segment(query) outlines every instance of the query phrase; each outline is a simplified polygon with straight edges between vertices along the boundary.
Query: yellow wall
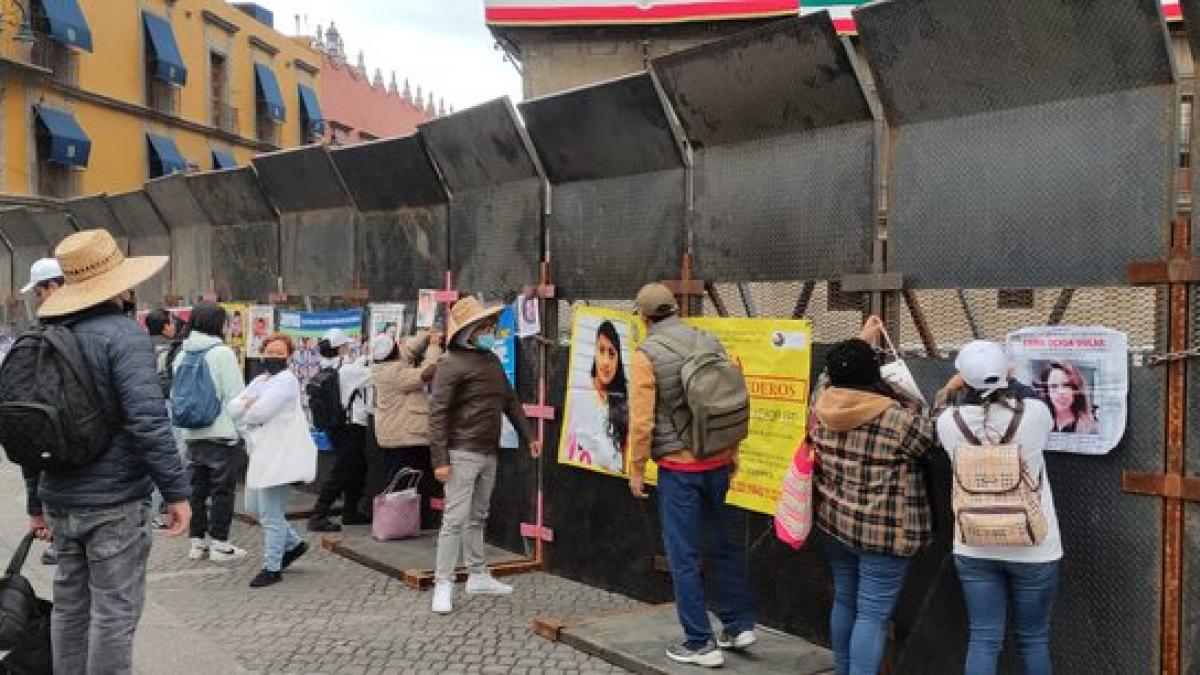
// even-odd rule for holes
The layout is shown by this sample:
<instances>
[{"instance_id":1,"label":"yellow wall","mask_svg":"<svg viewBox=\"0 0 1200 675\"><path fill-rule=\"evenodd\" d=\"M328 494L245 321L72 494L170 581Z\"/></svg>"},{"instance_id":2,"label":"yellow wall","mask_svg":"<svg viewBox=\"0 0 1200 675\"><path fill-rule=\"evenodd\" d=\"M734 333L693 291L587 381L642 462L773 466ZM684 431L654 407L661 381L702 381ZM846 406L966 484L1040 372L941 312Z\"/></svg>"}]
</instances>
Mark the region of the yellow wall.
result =
<instances>
[{"instance_id":1,"label":"yellow wall","mask_svg":"<svg viewBox=\"0 0 1200 675\"><path fill-rule=\"evenodd\" d=\"M93 36L93 52L77 51L78 89L135 105L139 110L121 110L107 104L89 100L11 68L0 70L3 90L0 94L0 140L4 147L0 157L0 191L12 194L30 194L37 190L32 176L33 138L32 105L41 102L72 111L92 142L89 166L79 172L79 195L138 189L148 178L147 131L172 137L186 160L197 164L201 170L211 169L211 149L231 150L241 164L266 149L256 139L254 62L272 65L287 111L277 137L281 148L299 145L301 138L297 82L302 82L319 91L317 78L294 66L296 58L319 68L322 56L295 39L284 36L220 0L79 0ZM176 121L155 119L146 106L145 41L141 14L144 9L169 20L189 75L181 92L178 118L206 127L201 131L184 128ZM238 110L238 141L227 140L212 125L209 49L225 53L227 61L229 104ZM240 28L233 36L209 23L203 16L205 9ZM252 36L280 50L273 56L250 45ZM3 55L20 59L19 47L4 46ZM10 42L11 35L0 33L0 42ZM1 7L13 0L0 0Z\"/></svg>"}]
</instances>

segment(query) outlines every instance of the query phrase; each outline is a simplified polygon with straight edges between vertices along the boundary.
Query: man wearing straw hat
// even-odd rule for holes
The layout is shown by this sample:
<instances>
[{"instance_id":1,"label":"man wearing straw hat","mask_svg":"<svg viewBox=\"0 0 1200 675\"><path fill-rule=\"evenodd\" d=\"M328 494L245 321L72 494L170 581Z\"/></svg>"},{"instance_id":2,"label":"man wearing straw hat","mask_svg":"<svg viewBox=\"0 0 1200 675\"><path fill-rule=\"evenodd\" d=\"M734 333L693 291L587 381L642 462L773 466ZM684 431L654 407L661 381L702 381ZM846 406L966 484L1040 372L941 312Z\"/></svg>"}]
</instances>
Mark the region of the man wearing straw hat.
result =
<instances>
[{"instance_id":1,"label":"man wearing straw hat","mask_svg":"<svg viewBox=\"0 0 1200 675\"><path fill-rule=\"evenodd\" d=\"M430 402L429 431L432 464L437 479L445 485L445 506L438 544L432 610L436 613L452 612L454 582L460 551L469 574L466 590L468 594L507 595L514 589L493 578L487 568L484 552L484 532L496 479L502 414L510 420L535 458L541 454L540 442L534 439L519 399L507 381L500 362L493 352L497 319L504 307L487 308L472 296L458 300L451 311L447 353L438 364Z\"/></svg>"},{"instance_id":2,"label":"man wearing straw hat","mask_svg":"<svg viewBox=\"0 0 1200 675\"><path fill-rule=\"evenodd\" d=\"M151 546L150 492L157 486L168 503L167 536L184 534L190 520L189 489L166 412L150 340L130 316L134 309L134 288L165 268L167 257L125 258L109 232L100 229L73 234L57 246L56 257L63 270L66 283L42 303L37 314L46 323L64 323L70 328L93 375L101 408L107 412L114 425L110 449L92 464L66 472L42 471L38 493L49 523L32 523L44 537L51 528L59 565L55 579L52 630L55 673L132 673L133 638L143 605L146 565Z\"/></svg>"}]
</instances>

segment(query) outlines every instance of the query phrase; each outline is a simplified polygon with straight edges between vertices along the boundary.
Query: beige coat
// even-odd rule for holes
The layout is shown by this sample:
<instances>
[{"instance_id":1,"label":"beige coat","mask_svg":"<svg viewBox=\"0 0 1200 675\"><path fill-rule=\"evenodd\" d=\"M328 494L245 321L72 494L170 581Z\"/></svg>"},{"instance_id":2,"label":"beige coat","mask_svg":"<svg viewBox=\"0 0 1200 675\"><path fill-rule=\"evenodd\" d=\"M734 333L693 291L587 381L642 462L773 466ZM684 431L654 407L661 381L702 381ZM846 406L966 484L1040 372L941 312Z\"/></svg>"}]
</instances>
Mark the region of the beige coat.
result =
<instances>
[{"instance_id":1,"label":"beige coat","mask_svg":"<svg viewBox=\"0 0 1200 675\"><path fill-rule=\"evenodd\" d=\"M427 383L423 381L421 376L425 368L441 359L442 349L436 345L430 345L420 367L413 367L414 358L428 341L428 334L407 339L400 343L400 358L395 361L377 363L372 366L376 394L375 405L375 426L377 443L383 449L427 446L429 442L429 398L427 392Z\"/></svg>"}]
</instances>

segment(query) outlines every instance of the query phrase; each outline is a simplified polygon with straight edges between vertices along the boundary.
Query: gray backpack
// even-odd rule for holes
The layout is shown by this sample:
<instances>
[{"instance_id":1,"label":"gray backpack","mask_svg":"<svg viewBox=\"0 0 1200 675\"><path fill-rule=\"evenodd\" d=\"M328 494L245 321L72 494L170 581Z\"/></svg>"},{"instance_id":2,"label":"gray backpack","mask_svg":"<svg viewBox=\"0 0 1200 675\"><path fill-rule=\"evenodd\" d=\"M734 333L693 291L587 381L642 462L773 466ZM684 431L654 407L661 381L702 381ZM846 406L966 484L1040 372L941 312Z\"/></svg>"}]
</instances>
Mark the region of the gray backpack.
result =
<instances>
[{"instance_id":1,"label":"gray backpack","mask_svg":"<svg viewBox=\"0 0 1200 675\"><path fill-rule=\"evenodd\" d=\"M660 344L683 359L681 374L683 395L682 406L672 412L672 420L681 439L696 458L703 459L733 447L745 440L749 434L750 402L745 379L740 367L719 348L712 348L704 338L704 333L697 331L694 345L690 345L665 335L659 336Z\"/></svg>"}]
</instances>

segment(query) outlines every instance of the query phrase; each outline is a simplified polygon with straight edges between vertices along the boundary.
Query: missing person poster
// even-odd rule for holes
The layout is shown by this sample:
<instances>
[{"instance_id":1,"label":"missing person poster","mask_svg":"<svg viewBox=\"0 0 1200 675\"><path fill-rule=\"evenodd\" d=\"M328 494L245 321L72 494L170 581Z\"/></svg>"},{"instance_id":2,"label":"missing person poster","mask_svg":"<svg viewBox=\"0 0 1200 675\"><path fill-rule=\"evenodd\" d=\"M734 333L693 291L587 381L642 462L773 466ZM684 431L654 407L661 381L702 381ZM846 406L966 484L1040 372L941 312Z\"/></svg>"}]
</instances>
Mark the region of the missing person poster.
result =
<instances>
[{"instance_id":1,"label":"missing person poster","mask_svg":"<svg viewBox=\"0 0 1200 675\"><path fill-rule=\"evenodd\" d=\"M628 312L590 307L576 307L574 311L574 320L569 361L568 387L558 462L616 476L626 476L629 420L628 396L631 358L640 336L641 323Z\"/></svg>"},{"instance_id":2,"label":"missing person poster","mask_svg":"<svg viewBox=\"0 0 1200 675\"><path fill-rule=\"evenodd\" d=\"M320 369L320 356L317 344L325 332L333 328L339 328L345 332L355 344L360 344L362 333L362 313L360 309L331 312L281 312L279 316L279 331L293 339L296 349L290 366L304 387Z\"/></svg>"},{"instance_id":3,"label":"missing person poster","mask_svg":"<svg viewBox=\"0 0 1200 675\"><path fill-rule=\"evenodd\" d=\"M381 334L387 333L394 339L400 336L404 331L405 305L397 303L373 303L369 305L370 327L368 342Z\"/></svg>"},{"instance_id":4,"label":"missing person poster","mask_svg":"<svg viewBox=\"0 0 1200 675\"><path fill-rule=\"evenodd\" d=\"M418 302L416 316L416 327L419 329L427 329L432 328L435 324L437 319L439 308L439 304L436 299L436 290L424 289L418 291Z\"/></svg>"},{"instance_id":5,"label":"missing person poster","mask_svg":"<svg viewBox=\"0 0 1200 675\"><path fill-rule=\"evenodd\" d=\"M248 310L249 314L250 332L247 348L247 357L253 359L262 358L262 349L267 338L275 332L275 317L274 306L268 305L251 305Z\"/></svg>"},{"instance_id":6,"label":"missing person poster","mask_svg":"<svg viewBox=\"0 0 1200 675\"><path fill-rule=\"evenodd\" d=\"M249 305L241 303L220 303L226 312L225 343L236 353L240 365L244 370L247 353L247 333L249 322Z\"/></svg>"},{"instance_id":7,"label":"missing person poster","mask_svg":"<svg viewBox=\"0 0 1200 675\"><path fill-rule=\"evenodd\" d=\"M520 338L538 336L541 332L541 326L539 300L534 294L523 294L516 299L514 305L517 317L517 333Z\"/></svg>"},{"instance_id":8,"label":"missing person poster","mask_svg":"<svg viewBox=\"0 0 1200 675\"><path fill-rule=\"evenodd\" d=\"M516 387L517 356L516 315L514 308L510 304L499 317L497 327L496 340L493 351L499 359L510 386ZM502 414L502 428L500 448L515 449L519 447L519 436L507 417Z\"/></svg>"},{"instance_id":9,"label":"missing person poster","mask_svg":"<svg viewBox=\"0 0 1200 675\"><path fill-rule=\"evenodd\" d=\"M1007 348L1014 365L1014 377L1033 388L1037 395L1050 409L1055 424L1047 450L1079 454L1103 455L1115 448L1123 436L1126 424L1128 388L1128 339L1125 333L1101 327L1058 326L1026 328L1007 336Z\"/></svg>"}]
</instances>

